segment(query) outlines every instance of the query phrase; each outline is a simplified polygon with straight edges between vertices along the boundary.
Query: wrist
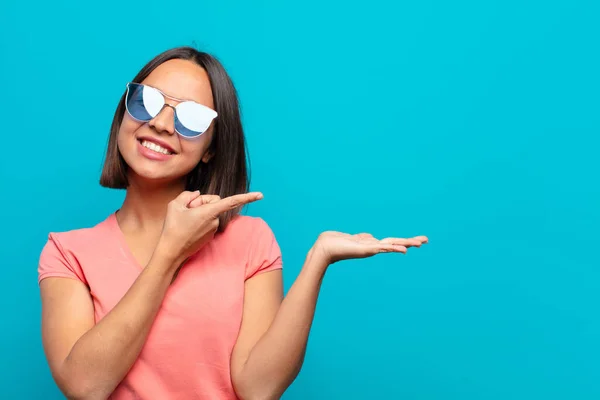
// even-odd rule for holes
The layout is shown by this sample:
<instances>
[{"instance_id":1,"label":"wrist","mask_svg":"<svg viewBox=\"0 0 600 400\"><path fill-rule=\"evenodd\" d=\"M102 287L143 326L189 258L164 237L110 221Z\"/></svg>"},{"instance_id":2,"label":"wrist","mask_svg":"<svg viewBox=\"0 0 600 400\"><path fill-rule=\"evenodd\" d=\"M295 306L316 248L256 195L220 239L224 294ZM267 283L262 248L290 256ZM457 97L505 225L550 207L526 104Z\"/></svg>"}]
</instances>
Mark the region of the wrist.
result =
<instances>
[{"instance_id":1,"label":"wrist","mask_svg":"<svg viewBox=\"0 0 600 400\"><path fill-rule=\"evenodd\" d=\"M186 259L178 252L174 248L174 246L167 245L164 241L160 240L157 245L151 258L152 263L156 262L156 263L169 272L173 272L173 274Z\"/></svg>"},{"instance_id":2,"label":"wrist","mask_svg":"<svg viewBox=\"0 0 600 400\"><path fill-rule=\"evenodd\" d=\"M322 250L319 246L315 245L309 250L306 258L305 267L309 269L314 270L324 275L327 269L331 262L326 252Z\"/></svg>"}]
</instances>

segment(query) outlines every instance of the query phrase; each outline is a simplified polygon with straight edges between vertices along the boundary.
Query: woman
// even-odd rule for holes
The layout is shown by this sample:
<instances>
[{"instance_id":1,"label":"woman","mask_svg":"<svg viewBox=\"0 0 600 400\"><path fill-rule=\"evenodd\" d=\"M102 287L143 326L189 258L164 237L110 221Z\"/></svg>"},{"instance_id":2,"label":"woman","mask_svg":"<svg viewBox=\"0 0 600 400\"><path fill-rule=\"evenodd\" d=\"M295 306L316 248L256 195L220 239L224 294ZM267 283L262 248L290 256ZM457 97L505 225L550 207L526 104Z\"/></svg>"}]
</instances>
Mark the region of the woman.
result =
<instances>
[{"instance_id":1,"label":"woman","mask_svg":"<svg viewBox=\"0 0 600 400\"><path fill-rule=\"evenodd\" d=\"M209 55L187 47L168 50L150 61L128 85L115 113L100 183L106 187L127 189L122 207L94 227L50 234L40 257L39 276L42 304L43 346L55 381L68 399L278 399L298 374L301 367L321 282L329 265L343 259L366 257L382 252L407 252L407 248L427 242L427 237L378 240L367 234L351 235L334 232L322 233L307 254L304 267L283 300L281 252L270 228L262 219L238 214L243 205L262 199L262 193L248 192L244 137L234 85L219 62Z\"/></svg>"}]
</instances>

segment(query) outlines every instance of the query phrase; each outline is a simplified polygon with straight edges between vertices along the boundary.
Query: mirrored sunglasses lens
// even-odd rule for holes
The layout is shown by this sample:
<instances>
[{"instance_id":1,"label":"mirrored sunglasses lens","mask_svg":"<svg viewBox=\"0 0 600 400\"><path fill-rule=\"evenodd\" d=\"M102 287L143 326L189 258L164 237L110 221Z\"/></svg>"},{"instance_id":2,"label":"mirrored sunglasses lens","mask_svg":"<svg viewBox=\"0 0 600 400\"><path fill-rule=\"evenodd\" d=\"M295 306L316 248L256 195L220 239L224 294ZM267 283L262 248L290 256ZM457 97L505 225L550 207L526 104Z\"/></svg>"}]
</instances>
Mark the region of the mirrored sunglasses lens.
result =
<instances>
[{"instance_id":1,"label":"mirrored sunglasses lens","mask_svg":"<svg viewBox=\"0 0 600 400\"><path fill-rule=\"evenodd\" d=\"M181 120L176 116L175 119L175 128L178 133L183 136L186 137L190 138L195 137L200 135L205 131L197 131L189 129L189 128L182 124Z\"/></svg>"},{"instance_id":2,"label":"mirrored sunglasses lens","mask_svg":"<svg viewBox=\"0 0 600 400\"><path fill-rule=\"evenodd\" d=\"M138 84L129 84L126 102L128 113L134 118L141 121L148 121L155 117L161 110L164 104L164 99L160 92L150 87Z\"/></svg>"},{"instance_id":3,"label":"mirrored sunglasses lens","mask_svg":"<svg viewBox=\"0 0 600 400\"><path fill-rule=\"evenodd\" d=\"M197 136L205 132L216 115L214 111L208 108L193 102L185 102L179 104L176 108L175 128L182 136L191 137Z\"/></svg>"}]
</instances>

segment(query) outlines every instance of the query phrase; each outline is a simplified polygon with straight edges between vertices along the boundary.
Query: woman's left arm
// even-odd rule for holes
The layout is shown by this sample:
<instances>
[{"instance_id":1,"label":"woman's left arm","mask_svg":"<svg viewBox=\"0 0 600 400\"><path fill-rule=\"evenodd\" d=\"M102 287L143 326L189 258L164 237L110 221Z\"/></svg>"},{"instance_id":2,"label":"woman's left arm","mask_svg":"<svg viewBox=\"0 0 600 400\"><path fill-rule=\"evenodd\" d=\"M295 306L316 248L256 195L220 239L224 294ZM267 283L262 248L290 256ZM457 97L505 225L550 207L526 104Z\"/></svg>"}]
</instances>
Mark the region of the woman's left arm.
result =
<instances>
[{"instance_id":1,"label":"woman's left arm","mask_svg":"<svg viewBox=\"0 0 600 400\"><path fill-rule=\"evenodd\" d=\"M244 306L241 329L232 355L231 364L232 381L237 394L242 400L255 400L278 399L291 384L299 373L302 365L322 280L329 265L344 259L369 257L381 252L406 252L408 247L418 247L428 240L422 235L411 239L390 238L378 240L367 234L351 235L335 232L326 232L321 235L307 256L301 272L283 300L282 270L263 273L247 280L245 285Z\"/></svg>"}]
</instances>

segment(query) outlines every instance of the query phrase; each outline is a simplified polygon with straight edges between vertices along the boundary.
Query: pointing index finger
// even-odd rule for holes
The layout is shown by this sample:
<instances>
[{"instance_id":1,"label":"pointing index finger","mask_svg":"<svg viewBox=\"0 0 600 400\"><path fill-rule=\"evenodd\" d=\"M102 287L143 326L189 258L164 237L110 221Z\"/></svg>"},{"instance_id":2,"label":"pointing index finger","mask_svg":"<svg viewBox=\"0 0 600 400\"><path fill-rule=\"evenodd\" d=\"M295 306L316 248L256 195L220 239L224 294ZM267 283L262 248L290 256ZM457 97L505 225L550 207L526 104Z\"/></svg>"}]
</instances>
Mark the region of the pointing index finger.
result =
<instances>
[{"instance_id":1,"label":"pointing index finger","mask_svg":"<svg viewBox=\"0 0 600 400\"><path fill-rule=\"evenodd\" d=\"M213 203L206 204L204 207L208 208L212 212L216 215L232 210L236 208L262 199L263 197L262 193L258 192L250 192L252 193L247 193L230 196L217 201Z\"/></svg>"}]
</instances>

